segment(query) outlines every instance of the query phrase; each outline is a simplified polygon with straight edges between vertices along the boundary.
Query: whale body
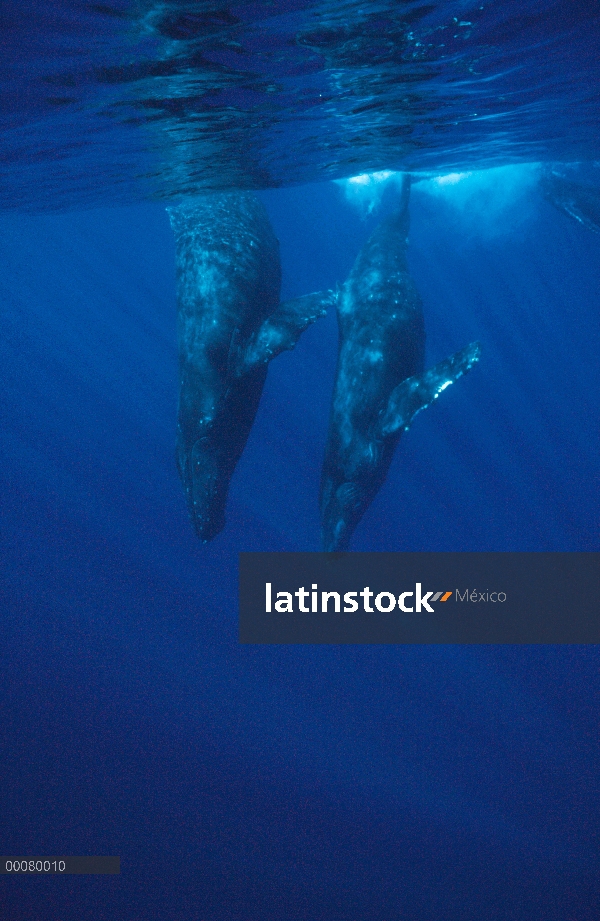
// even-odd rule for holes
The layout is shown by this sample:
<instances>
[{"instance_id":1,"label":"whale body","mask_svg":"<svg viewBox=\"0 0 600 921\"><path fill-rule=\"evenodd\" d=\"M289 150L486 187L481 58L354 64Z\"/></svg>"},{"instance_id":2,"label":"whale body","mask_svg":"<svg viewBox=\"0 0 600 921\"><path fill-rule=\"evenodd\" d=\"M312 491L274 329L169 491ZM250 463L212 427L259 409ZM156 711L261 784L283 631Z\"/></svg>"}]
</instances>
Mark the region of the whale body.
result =
<instances>
[{"instance_id":1,"label":"whale body","mask_svg":"<svg viewBox=\"0 0 600 921\"><path fill-rule=\"evenodd\" d=\"M205 195L168 209L176 246L179 371L179 394L176 459L192 522L198 536L204 543L215 537L224 527L227 495L232 474L242 453L256 415L270 360L285 349L292 349L304 329L323 314L336 297L332 292L313 294L280 304L280 270L279 244L262 203L253 193L234 192Z\"/></svg>"},{"instance_id":2,"label":"whale body","mask_svg":"<svg viewBox=\"0 0 600 921\"><path fill-rule=\"evenodd\" d=\"M403 176L399 209L379 225L360 252L348 278L339 292L336 306L339 330L339 352L321 484L320 500L323 546L325 551L345 550L358 523L385 480L397 442L416 414L433 402L444 389L469 370L479 357L481 347L475 342L423 373L425 336L422 301L408 270L406 255L409 213L410 176Z\"/></svg>"},{"instance_id":3,"label":"whale body","mask_svg":"<svg viewBox=\"0 0 600 921\"><path fill-rule=\"evenodd\" d=\"M600 233L600 189L593 185L569 179L550 169L543 173L541 180L541 189L544 197L556 207L592 232Z\"/></svg>"}]
</instances>

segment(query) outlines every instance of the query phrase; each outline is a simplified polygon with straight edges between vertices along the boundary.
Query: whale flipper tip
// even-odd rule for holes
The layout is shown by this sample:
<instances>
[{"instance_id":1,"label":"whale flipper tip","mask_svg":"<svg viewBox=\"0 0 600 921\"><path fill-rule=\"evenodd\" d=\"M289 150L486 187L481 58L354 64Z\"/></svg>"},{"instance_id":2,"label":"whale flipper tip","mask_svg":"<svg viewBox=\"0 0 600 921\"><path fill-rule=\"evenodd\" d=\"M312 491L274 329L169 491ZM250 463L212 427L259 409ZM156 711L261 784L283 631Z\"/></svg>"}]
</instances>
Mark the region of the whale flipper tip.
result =
<instances>
[{"instance_id":1,"label":"whale flipper tip","mask_svg":"<svg viewBox=\"0 0 600 921\"><path fill-rule=\"evenodd\" d=\"M334 291L314 293L282 302L278 307L261 325L240 358L236 369L238 377L262 364L266 363L283 351L293 349L304 330L319 318L325 316L328 308L336 303L338 294Z\"/></svg>"},{"instance_id":2,"label":"whale flipper tip","mask_svg":"<svg viewBox=\"0 0 600 921\"><path fill-rule=\"evenodd\" d=\"M479 359L481 354L481 343L474 341L425 372L407 379L397 386L392 393L380 422L381 434L386 437L408 429L414 418L419 412L426 408L449 386L470 370Z\"/></svg>"}]
</instances>

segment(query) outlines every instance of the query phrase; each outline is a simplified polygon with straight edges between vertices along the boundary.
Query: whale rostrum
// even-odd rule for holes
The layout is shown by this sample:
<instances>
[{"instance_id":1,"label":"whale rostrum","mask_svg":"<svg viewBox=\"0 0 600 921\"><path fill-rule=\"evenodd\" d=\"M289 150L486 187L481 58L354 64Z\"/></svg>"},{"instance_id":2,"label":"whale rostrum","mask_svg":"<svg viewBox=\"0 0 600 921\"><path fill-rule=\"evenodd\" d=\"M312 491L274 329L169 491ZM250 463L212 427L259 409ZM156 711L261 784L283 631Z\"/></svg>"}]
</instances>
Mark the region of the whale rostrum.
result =
<instances>
[{"instance_id":1,"label":"whale rostrum","mask_svg":"<svg viewBox=\"0 0 600 921\"><path fill-rule=\"evenodd\" d=\"M281 274L278 242L261 201L252 192L211 193L168 208L176 246L176 263L179 359L179 395L176 458L192 522L199 538L206 543L223 529L229 483L245 445L256 414L267 373L268 362L284 350L293 348L302 332L335 302L335 292L321 292L279 303Z\"/></svg>"},{"instance_id":2,"label":"whale rostrum","mask_svg":"<svg viewBox=\"0 0 600 921\"><path fill-rule=\"evenodd\" d=\"M347 550L355 528L385 480L397 442L417 413L429 406L446 388L469 370L480 357L480 344L474 342L423 373L425 337L422 301L408 270L406 255L409 214L410 176L403 176L399 208L378 226L359 254L349 275L339 292L336 306L339 331L339 352L321 482L320 502L323 546L325 551Z\"/></svg>"}]
</instances>

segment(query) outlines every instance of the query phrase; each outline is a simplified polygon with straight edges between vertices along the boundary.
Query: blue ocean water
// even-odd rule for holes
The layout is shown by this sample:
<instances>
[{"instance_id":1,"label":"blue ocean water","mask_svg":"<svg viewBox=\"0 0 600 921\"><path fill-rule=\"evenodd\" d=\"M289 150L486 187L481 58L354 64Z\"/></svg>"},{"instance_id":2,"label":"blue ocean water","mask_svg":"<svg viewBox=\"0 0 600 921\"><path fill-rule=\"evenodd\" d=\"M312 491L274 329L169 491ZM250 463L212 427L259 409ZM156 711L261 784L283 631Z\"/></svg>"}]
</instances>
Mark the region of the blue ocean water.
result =
<instances>
[{"instance_id":1,"label":"blue ocean water","mask_svg":"<svg viewBox=\"0 0 600 921\"><path fill-rule=\"evenodd\" d=\"M272 361L255 426L232 481L225 531L206 547L192 534L174 461L177 377L174 245L163 200L235 185L257 188L281 242L284 298L342 283L364 241L397 199L394 178L380 183L330 182L376 170L414 170L408 263L424 302L428 366L475 338L482 342L481 364L417 419L399 447L387 481L357 530L353 550L598 551L600 238L553 207L539 192L539 161L577 161L593 177L598 159L597 6L560 3L440 4L340 3L135 3L3 3L3 173L0 183L0 354L2 367L0 573L2 715L0 837L4 854L121 854L121 876L2 880L2 916L12 921L188 921L322 919L326 921L596 921L599 903L598 658L597 647L240 647L237 642L237 553L241 550L316 550L319 546L318 488L336 358L337 326L333 314L308 329L295 349Z\"/></svg>"}]
</instances>

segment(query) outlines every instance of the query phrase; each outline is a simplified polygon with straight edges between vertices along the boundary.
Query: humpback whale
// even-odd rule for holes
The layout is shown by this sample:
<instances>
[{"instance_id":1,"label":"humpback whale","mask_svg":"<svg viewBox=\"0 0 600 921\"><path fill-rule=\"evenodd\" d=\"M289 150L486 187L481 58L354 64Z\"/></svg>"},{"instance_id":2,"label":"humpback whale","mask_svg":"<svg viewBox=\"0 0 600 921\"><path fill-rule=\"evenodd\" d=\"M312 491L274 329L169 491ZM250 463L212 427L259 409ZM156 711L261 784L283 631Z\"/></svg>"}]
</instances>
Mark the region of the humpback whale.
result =
<instances>
[{"instance_id":1,"label":"humpback whale","mask_svg":"<svg viewBox=\"0 0 600 921\"><path fill-rule=\"evenodd\" d=\"M552 170L547 170L541 177L541 189L544 197L556 207L593 232L600 233L600 190L592 185L571 180Z\"/></svg>"},{"instance_id":2,"label":"humpback whale","mask_svg":"<svg viewBox=\"0 0 600 921\"><path fill-rule=\"evenodd\" d=\"M379 225L360 252L347 279L339 291L336 305L339 331L339 350L320 494L323 547L325 551L345 550L358 523L385 480L397 442L416 414L434 401L443 390L469 370L479 357L480 345L473 343L423 373L425 336L422 301L408 270L406 255L409 214L410 176L404 175L399 208Z\"/></svg>"},{"instance_id":3,"label":"humpback whale","mask_svg":"<svg viewBox=\"0 0 600 921\"><path fill-rule=\"evenodd\" d=\"M215 537L225 525L225 508L230 480L252 427L267 374L268 361L284 350L293 348L304 328L326 312L327 306L335 301L334 292L314 294L279 303L281 274L278 242L263 205L252 192L211 193L168 209L176 246L179 371L179 395L176 458L193 526L203 543Z\"/></svg>"}]
</instances>

